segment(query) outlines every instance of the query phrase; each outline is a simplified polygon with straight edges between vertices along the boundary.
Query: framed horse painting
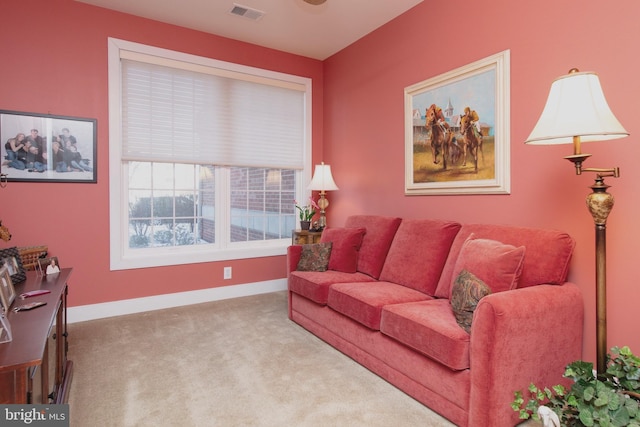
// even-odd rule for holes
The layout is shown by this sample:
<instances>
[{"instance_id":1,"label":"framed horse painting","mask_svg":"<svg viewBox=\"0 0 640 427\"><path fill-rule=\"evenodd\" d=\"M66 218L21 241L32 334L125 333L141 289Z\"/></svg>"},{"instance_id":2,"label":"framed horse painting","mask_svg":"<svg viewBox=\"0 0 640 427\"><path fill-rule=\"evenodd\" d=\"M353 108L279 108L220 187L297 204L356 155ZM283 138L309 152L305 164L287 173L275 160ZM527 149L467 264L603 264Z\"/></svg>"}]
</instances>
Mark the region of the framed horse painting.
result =
<instances>
[{"instance_id":1,"label":"framed horse painting","mask_svg":"<svg viewBox=\"0 0 640 427\"><path fill-rule=\"evenodd\" d=\"M509 129L510 93L510 52L507 50L405 88L405 195L481 194L510 194L510 133Z\"/></svg>"}]
</instances>

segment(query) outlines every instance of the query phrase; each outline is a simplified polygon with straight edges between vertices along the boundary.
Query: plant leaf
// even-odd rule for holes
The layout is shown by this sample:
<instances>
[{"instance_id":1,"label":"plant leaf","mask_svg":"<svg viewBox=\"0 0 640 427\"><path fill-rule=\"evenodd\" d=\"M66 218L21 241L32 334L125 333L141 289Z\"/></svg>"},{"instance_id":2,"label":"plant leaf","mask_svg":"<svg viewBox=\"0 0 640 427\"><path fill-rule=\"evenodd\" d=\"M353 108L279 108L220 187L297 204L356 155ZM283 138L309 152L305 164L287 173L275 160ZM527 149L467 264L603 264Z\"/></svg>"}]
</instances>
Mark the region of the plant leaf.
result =
<instances>
[{"instance_id":1,"label":"plant leaf","mask_svg":"<svg viewBox=\"0 0 640 427\"><path fill-rule=\"evenodd\" d=\"M628 347L613 347L607 357L607 371L594 376L592 363L577 361L566 366L564 376L574 380L572 387L566 389L560 385L542 388L530 384L528 389L529 397L525 407L525 399L520 392L515 393L515 398L512 406L516 412L520 410L521 419L538 419L537 410L543 402L557 414L561 421L561 426L584 427L640 427L640 358L634 355Z\"/></svg>"},{"instance_id":2,"label":"plant leaf","mask_svg":"<svg viewBox=\"0 0 640 427\"><path fill-rule=\"evenodd\" d=\"M592 414L590 410L581 410L579 414L579 417L580 421L585 425L583 426L589 427L594 426L594 420Z\"/></svg>"},{"instance_id":3,"label":"plant leaf","mask_svg":"<svg viewBox=\"0 0 640 427\"><path fill-rule=\"evenodd\" d=\"M552 387L553 391L559 396L564 396L566 391L564 387L561 385L556 385Z\"/></svg>"},{"instance_id":4,"label":"plant leaf","mask_svg":"<svg viewBox=\"0 0 640 427\"><path fill-rule=\"evenodd\" d=\"M614 426L621 427L628 426L630 422L630 417L627 411L624 407L620 407L618 410L610 412L611 420L611 424Z\"/></svg>"}]
</instances>

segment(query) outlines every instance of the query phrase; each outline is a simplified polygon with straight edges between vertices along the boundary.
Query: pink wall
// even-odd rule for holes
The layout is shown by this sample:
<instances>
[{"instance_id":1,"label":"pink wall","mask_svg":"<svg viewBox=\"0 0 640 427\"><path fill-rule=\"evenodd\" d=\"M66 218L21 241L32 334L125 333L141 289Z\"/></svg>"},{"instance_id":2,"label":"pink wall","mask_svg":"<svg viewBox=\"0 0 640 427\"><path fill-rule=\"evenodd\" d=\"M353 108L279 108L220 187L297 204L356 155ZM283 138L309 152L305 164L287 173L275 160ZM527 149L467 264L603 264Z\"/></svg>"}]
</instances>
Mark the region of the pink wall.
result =
<instances>
[{"instance_id":1,"label":"pink wall","mask_svg":"<svg viewBox=\"0 0 640 427\"><path fill-rule=\"evenodd\" d=\"M50 184L12 183L1 191L1 218L14 234L11 246L48 244L64 265L74 266L70 304L79 305L281 278L285 276L284 257L109 272L108 172L107 37L114 37L215 58L314 78L314 159L330 163L340 191L330 193L329 223L340 225L349 214L364 213L452 219L467 222L488 222L563 229L577 240L570 278L584 290L586 317L585 358L595 359L593 223L583 203L593 176L576 176L564 156L569 154L570 146L526 146L522 143L538 119L552 80L572 67L598 72L610 106L632 137L617 141L586 144L583 150L594 154L586 166L597 167L621 166L622 178L608 180L617 201L608 226L609 345L628 345L639 354L640 337L635 330L635 312L640 295L633 268L640 232L638 223L640 200L635 196L634 183L639 181L640 170L634 167L640 149L634 140L640 126L634 119L640 82L635 76L637 21L640 16L640 4L634 0L621 0L607 8L600 2L542 0L535 3L483 0L471 6L463 0L434 3L428 0L323 63L230 40L101 9L68 0L3 0L0 9L4 24L0 27L0 109L98 118L98 184ZM403 88L506 49L511 49L511 194L490 196L404 196L404 169ZM234 266L234 280L222 282L222 267ZM51 192L56 194L55 202L48 199Z\"/></svg>"},{"instance_id":2,"label":"pink wall","mask_svg":"<svg viewBox=\"0 0 640 427\"><path fill-rule=\"evenodd\" d=\"M464 0L441 2L425 1L400 17L324 62L324 118L325 124L324 161L330 164L340 191L330 193L329 223L340 224L350 214L365 213L450 219L465 222L488 222L560 229L569 232L577 241L570 278L583 289L585 304L585 359L595 360L594 224L583 202L593 181L593 174L575 175L572 165L561 157L571 154L571 146L525 146L523 142L535 124L542 110L552 81L573 67L598 73L611 108L632 136L622 140L584 144L583 151L593 154L586 167L620 167L622 177L607 180L617 201L608 223L608 345L629 345L636 354L640 353L640 336L637 332L637 311L640 294L635 267L640 236L640 200L637 196L637 184L640 180L638 135L640 131L637 115L640 81L637 77L637 41L640 4L634 0L622 0L609 7L590 1L556 1L522 2L483 0L471 4ZM511 50L511 195L437 196L404 196L404 164L403 91L405 87L505 50Z\"/></svg>"},{"instance_id":3,"label":"pink wall","mask_svg":"<svg viewBox=\"0 0 640 427\"><path fill-rule=\"evenodd\" d=\"M48 244L51 255L58 256L62 265L74 267L69 298L70 305L74 306L238 284L281 279L286 276L284 256L110 272L109 268L108 159L107 38L113 37L242 64L314 78L314 140L322 141L322 62L106 10L69 0L3 0L0 9L3 23L0 27L0 109L94 118L98 121L98 184L12 183L0 191L0 218L11 230L14 238L8 243L2 242L2 247ZM223 280L223 266L233 266L233 280Z\"/></svg>"}]
</instances>

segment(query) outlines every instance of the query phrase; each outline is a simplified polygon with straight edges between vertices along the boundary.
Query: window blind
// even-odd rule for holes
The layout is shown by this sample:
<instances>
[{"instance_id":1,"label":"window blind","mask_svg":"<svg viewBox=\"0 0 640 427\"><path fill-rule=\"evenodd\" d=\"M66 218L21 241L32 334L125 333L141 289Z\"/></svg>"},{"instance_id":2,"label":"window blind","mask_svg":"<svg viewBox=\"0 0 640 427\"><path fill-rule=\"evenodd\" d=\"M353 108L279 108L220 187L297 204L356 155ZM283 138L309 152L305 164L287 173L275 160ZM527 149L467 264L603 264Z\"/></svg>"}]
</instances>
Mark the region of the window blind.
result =
<instances>
[{"instance_id":1,"label":"window blind","mask_svg":"<svg viewBox=\"0 0 640 427\"><path fill-rule=\"evenodd\" d=\"M247 78L242 73L224 72L203 72L129 59L121 59L122 81L122 160L174 162L231 166L291 169L303 169L305 104L305 92L296 85L282 84L277 80Z\"/></svg>"}]
</instances>

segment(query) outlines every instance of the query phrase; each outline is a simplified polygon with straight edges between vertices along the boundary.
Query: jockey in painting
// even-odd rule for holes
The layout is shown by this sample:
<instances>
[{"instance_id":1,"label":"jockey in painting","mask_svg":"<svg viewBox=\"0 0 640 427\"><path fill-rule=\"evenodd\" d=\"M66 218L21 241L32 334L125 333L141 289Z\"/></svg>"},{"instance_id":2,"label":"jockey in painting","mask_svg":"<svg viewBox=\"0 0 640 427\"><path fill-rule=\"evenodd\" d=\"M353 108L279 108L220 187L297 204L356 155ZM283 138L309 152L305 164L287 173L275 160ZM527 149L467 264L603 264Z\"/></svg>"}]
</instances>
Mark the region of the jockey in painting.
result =
<instances>
[{"instance_id":1,"label":"jockey in painting","mask_svg":"<svg viewBox=\"0 0 640 427\"><path fill-rule=\"evenodd\" d=\"M463 116L467 116L470 120L476 134L476 138L482 139L481 126L480 127L479 117L478 113L474 110L471 110L469 106L465 107Z\"/></svg>"},{"instance_id":2,"label":"jockey in painting","mask_svg":"<svg viewBox=\"0 0 640 427\"><path fill-rule=\"evenodd\" d=\"M450 128L449 124L446 122L444 114L442 108L433 104L427 109L427 113L430 110L434 112L435 114L435 120L438 125L445 131L448 131Z\"/></svg>"}]
</instances>

